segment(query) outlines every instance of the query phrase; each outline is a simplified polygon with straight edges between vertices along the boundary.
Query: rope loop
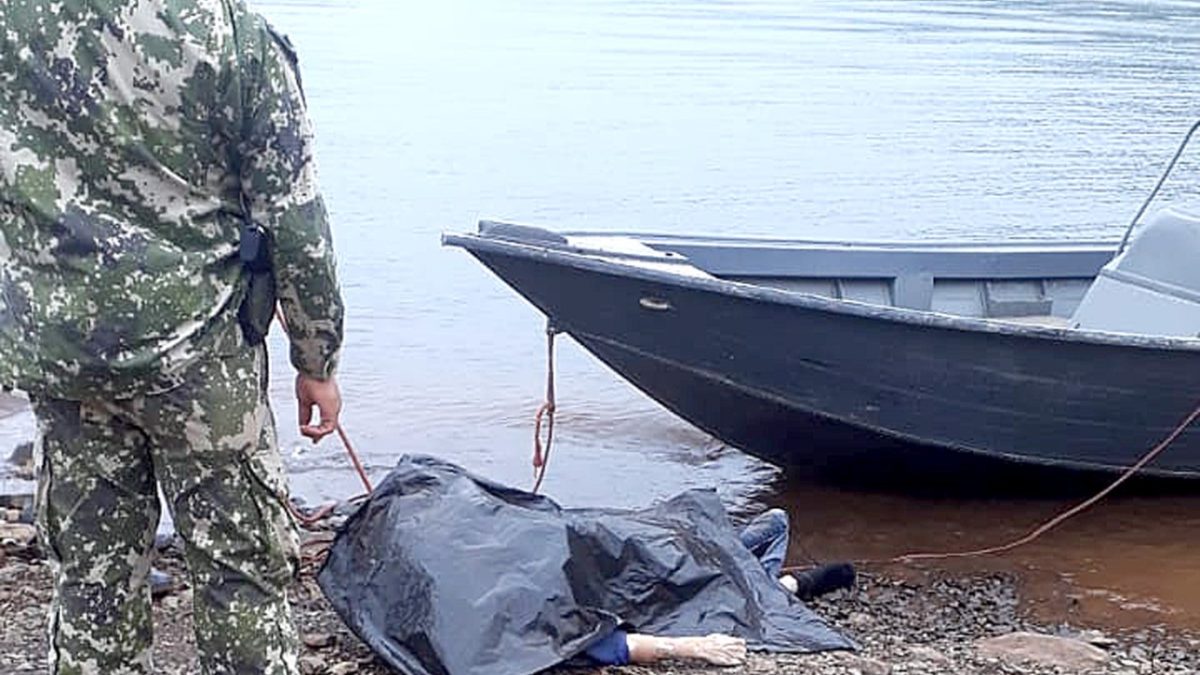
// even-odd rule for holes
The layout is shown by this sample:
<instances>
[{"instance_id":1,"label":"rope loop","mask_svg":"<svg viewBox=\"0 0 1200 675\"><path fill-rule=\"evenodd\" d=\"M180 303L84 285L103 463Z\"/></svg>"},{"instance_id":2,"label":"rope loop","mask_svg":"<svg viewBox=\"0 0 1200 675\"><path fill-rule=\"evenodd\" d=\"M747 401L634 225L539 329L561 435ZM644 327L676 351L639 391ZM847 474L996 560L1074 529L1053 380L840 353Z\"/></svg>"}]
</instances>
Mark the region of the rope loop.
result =
<instances>
[{"instance_id":1,"label":"rope loop","mask_svg":"<svg viewBox=\"0 0 1200 675\"><path fill-rule=\"evenodd\" d=\"M531 492L537 494L545 477L554 436L554 425L556 409L555 376L554 356L555 352L555 338L559 330L549 321L546 328L547 344L547 380L545 401L539 408L535 416L534 443L532 462L534 473L534 483ZM543 425L545 426L545 442L541 441Z\"/></svg>"}]
</instances>

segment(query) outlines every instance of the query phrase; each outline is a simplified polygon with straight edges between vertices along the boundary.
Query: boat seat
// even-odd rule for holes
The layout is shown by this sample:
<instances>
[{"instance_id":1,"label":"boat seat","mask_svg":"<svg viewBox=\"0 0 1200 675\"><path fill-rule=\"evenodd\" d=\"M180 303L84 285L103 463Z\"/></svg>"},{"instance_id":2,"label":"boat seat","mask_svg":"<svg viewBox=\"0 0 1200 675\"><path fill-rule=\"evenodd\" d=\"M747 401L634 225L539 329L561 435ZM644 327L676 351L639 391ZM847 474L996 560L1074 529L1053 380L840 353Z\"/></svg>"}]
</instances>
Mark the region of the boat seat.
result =
<instances>
[{"instance_id":1,"label":"boat seat","mask_svg":"<svg viewBox=\"0 0 1200 675\"><path fill-rule=\"evenodd\" d=\"M1200 211L1173 206L1159 211L1146 221L1126 248L1101 269L1072 317L1072 327L1088 330L1180 337L1200 337Z\"/></svg>"}]
</instances>

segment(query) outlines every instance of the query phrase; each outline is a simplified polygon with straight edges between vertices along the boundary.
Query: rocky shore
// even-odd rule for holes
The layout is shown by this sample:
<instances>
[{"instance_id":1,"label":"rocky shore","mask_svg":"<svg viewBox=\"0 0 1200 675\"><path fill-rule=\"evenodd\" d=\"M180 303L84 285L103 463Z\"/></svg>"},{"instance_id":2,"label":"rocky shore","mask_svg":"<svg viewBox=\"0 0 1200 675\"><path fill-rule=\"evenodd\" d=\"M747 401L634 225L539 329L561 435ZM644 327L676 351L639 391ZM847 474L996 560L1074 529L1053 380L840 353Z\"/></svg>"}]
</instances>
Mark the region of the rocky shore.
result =
<instances>
[{"instance_id":1,"label":"rocky shore","mask_svg":"<svg viewBox=\"0 0 1200 675\"><path fill-rule=\"evenodd\" d=\"M1200 673L1200 638L1154 625L1130 632L1108 634L1079 627L1042 625L1022 614L1016 579L995 575L951 575L940 571L887 570L862 570L857 588L832 594L813 603L813 609L861 644L860 652L807 655L752 654L745 665L724 670L670 663L655 667L558 670L589 675L621 672L639 675L714 672L744 674L899 675L929 673L1036 675L1079 673L1111 675L1179 675ZM46 646L44 620L50 593L49 570L19 511L4 510L0 533L0 621L0 660L5 674L44 673ZM341 623L322 596L309 570L293 585L294 610L304 641L302 667L306 674L388 673ZM156 626L155 661L160 674L197 673L191 629L190 592L175 544L160 549L158 566L178 581L155 598ZM309 537L328 538L328 534L318 533Z\"/></svg>"}]
</instances>

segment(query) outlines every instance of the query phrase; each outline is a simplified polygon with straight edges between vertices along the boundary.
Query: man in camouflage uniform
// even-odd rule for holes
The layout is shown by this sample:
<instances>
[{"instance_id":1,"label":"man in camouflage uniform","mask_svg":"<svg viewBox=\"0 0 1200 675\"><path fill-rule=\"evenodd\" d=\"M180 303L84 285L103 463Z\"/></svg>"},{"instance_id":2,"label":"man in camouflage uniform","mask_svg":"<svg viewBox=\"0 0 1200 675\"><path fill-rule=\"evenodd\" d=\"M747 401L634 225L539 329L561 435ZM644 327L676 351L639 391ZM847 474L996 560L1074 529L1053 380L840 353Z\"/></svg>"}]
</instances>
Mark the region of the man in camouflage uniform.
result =
<instances>
[{"instance_id":1,"label":"man in camouflage uniform","mask_svg":"<svg viewBox=\"0 0 1200 675\"><path fill-rule=\"evenodd\" d=\"M266 390L265 347L245 335L238 318L250 277L237 252L244 215L267 232L272 276L288 326L303 433L316 439L334 430L341 403L333 373L342 337L342 311L326 215L314 178L311 132L290 46L238 0L4 0L0 4L0 384L29 392L40 427L39 527L54 568L55 597L50 622L50 670L55 673L150 673L151 619L147 571L159 510L156 485L161 487L185 546L194 588L196 638L205 673L297 673L297 642L284 591L295 570L297 548ZM320 410L320 423L309 424L313 406Z\"/></svg>"}]
</instances>

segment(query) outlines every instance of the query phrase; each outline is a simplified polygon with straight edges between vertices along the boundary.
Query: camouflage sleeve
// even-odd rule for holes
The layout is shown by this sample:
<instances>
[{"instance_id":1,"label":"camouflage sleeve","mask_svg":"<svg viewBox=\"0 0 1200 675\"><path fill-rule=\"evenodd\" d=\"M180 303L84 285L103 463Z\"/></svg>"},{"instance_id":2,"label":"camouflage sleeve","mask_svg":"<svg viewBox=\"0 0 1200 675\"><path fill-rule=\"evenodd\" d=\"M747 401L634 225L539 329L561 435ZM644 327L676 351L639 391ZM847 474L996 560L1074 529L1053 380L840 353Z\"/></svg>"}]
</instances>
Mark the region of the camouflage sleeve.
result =
<instances>
[{"instance_id":1,"label":"camouflage sleeve","mask_svg":"<svg viewBox=\"0 0 1200 675\"><path fill-rule=\"evenodd\" d=\"M252 218L269 232L272 242L272 258L277 292L287 326L291 349L291 362L300 373L325 380L334 373L343 336L343 306L336 274L336 266L327 213L316 183L312 135L294 54L285 38L275 34L263 21L261 39L250 67L256 72L242 74L250 82L246 94L242 187Z\"/></svg>"}]
</instances>

